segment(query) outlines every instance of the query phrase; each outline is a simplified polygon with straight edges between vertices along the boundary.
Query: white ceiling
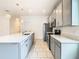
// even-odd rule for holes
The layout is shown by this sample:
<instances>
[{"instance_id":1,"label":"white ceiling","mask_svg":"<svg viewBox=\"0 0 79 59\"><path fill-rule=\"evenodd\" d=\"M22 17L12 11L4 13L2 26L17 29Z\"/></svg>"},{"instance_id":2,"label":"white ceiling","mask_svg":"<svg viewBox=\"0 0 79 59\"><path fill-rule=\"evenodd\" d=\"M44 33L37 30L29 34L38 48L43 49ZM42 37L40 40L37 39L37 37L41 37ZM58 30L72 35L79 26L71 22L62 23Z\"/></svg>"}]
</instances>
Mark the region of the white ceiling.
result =
<instances>
[{"instance_id":1,"label":"white ceiling","mask_svg":"<svg viewBox=\"0 0 79 59\"><path fill-rule=\"evenodd\" d=\"M12 15L21 15L21 16L47 16L50 15L51 12L54 7L58 1L59 2L59 0L0 0L0 13L8 13ZM16 4L17 4L17 5ZM19 5L18 4L19 4ZM18 5L18 6L17 5ZM8 10L8 11L7 10Z\"/></svg>"}]
</instances>

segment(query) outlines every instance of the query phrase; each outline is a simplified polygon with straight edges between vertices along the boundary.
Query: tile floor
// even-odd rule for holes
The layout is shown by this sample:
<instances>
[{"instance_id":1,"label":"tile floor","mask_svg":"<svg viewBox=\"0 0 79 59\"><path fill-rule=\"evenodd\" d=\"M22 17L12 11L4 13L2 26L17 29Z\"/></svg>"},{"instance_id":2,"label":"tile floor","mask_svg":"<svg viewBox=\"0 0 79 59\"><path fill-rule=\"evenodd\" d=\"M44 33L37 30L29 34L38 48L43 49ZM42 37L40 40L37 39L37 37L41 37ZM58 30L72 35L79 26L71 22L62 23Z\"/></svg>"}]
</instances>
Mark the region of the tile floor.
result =
<instances>
[{"instance_id":1,"label":"tile floor","mask_svg":"<svg viewBox=\"0 0 79 59\"><path fill-rule=\"evenodd\" d=\"M26 59L54 59L49 49L48 48L47 43L42 40L38 39L40 40L35 40L35 42L31 49L29 54Z\"/></svg>"}]
</instances>

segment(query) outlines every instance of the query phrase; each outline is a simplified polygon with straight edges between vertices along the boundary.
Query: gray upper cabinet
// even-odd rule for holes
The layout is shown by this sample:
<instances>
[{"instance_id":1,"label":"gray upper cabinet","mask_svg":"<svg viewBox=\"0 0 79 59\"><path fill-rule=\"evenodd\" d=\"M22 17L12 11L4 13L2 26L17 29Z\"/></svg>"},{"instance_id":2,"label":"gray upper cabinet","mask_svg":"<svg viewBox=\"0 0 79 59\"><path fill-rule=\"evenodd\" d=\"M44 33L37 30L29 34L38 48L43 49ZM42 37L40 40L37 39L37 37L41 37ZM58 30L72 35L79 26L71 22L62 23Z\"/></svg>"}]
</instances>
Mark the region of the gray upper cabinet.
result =
<instances>
[{"instance_id":1,"label":"gray upper cabinet","mask_svg":"<svg viewBox=\"0 0 79 59\"><path fill-rule=\"evenodd\" d=\"M72 0L61 0L59 4L56 5L51 15L51 17L54 17L50 19L53 20L53 18L56 18L56 26L69 26L70 25L71 27L72 23ZM53 14L55 15L52 15Z\"/></svg>"},{"instance_id":2,"label":"gray upper cabinet","mask_svg":"<svg viewBox=\"0 0 79 59\"><path fill-rule=\"evenodd\" d=\"M62 2L60 2L58 6L56 8L56 26L62 26L63 25L62 20Z\"/></svg>"},{"instance_id":3,"label":"gray upper cabinet","mask_svg":"<svg viewBox=\"0 0 79 59\"><path fill-rule=\"evenodd\" d=\"M75 25L79 25L79 0L62 0L63 4L63 26L67 26L71 25L71 26Z\"/></svg>"},{"instance_id":4,"label":"gray upper cabinet","mask_svg":"<svg viewBox=\"0 0 79 59\"><path fill-rule=\"evenodd\" d=\"M58 3L58 4L53 11L51 15L49 20L51 24L56 18L56 26L62 26L62 2Z\"/></svg>"},{"instance_id":5,"label":"gray upper cabinet","mask_svg":"<svg viewBox=\"0 0 79 59\"><path fill-rule=\"evenodd\" d=\"M54 20L55 18L56 20L56 11L55 8L49 18L50 26L51 28L52 25L51 24Z\"/></svg>"},{"instance_id":6,"label":"gray upper cabinet","mask_svg":"<svg viewBox=\"0 0 79 59\"><path fill-rule=\"evenodd\" d=\"M56 5L50 17L51 21L52 22L55 18L56 20L56 26L68 26L79 25L79 0L62 0L59 2L60 3Z\"/></svg>"},{"instance_id":7,"label":"gray upper cabinet","mask_svg":"<svg viewBox=\"0 0 79 59\"><path fill-rule=\"evenodd\" d=\"M62 0L63 4L63 26L66 26L69 25L67 26L72 25L72 0Z\"/></svg>"}]
</instances>

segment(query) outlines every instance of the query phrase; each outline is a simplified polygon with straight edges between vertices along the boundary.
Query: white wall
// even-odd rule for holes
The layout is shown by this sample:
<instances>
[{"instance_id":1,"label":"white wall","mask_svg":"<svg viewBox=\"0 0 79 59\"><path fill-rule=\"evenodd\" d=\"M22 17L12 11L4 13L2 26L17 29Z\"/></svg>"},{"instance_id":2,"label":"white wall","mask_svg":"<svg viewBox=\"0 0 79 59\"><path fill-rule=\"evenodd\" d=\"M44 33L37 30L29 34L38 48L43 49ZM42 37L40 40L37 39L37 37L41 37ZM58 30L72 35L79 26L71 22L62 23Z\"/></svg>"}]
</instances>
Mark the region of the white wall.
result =
<instances>
[{"instance_id":1,"label":"white wall","mask_svg":"<svg viewBox=\"0 0 79 59\"><path fill-rule=\"evenodd\" d=\"M9 18L5 16L1 16L0 14L0 36L4 35L8 35L9 33Z\"/></svg>"},{"instance_id":2,"label":"white wall","mask_svg":"<svg viewBox=\"0 0 79 59\"><path fill-rule=\"evenodd\" d=\"M47 16L22 16L21 19L23 20L23 24L22 31L31 31L35 33L35 38L38 39L43 39L43 23L46 23L47 21Z\"/></svg>"}]
</instances>

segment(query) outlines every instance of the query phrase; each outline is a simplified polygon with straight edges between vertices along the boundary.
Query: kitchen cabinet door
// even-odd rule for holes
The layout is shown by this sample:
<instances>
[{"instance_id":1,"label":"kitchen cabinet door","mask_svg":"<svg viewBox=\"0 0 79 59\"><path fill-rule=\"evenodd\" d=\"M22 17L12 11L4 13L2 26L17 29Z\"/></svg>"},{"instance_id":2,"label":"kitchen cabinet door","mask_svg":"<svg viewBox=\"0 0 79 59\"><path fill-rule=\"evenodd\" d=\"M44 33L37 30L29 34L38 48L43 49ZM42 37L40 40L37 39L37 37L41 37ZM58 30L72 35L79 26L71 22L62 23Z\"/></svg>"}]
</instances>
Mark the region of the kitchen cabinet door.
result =
<instances>
[{"instance_id":1,"label":"kitchen cabinet door","mask_svg":"<svg viewBox=\"0 0 79 59\"><path fill-rule=\"evenodd\" d=\"M62 0L57 7L56 10L56 26L62 26L63 25L62 16Z\"/></svg>"},{"instance_id":2,"label":"kitchen cabinet door","mask_svg":"<svg viewBox=\"0 0 79 59\"><path fill-rule=\"evenodd\" d=\"M72 0L63 0L63 26L67 26L72 25Z\"/></svg>"},{"instance_id":3,"label":"kitchen cabinet door","mask_svg":"<svg viewBox=\"0 0 79 59\"><path fill-rule=\"evenodd\" d=\"M55 46L55 59L61 59L61 49L56 43Z\"/></svg>"},{"instance_id":4,"label":"kitchen cabinet door","mask_svg":"<svg viewBox=\"0 0 79 59\"><path fill-rule=\"evenodd\" d=\"M30 35L28 38L27 45L28 43L28 49L27 47L28 50L27 51L29 52L32 45L32 39Z\"/></svg>"},{"instance_id":5,"label":"kitchen cabinet door","mask_svg":"<svg viewBox=\"0 0 79 59\"><path fill-rule=\"evenodd\" d=\"M18 44L14 43L9 43L11 44L7 43L0 43L0 59L19 59L18 54L19 53L18 50Z\"/></svg>"},{"instance_id":6,"label":"kitchen cabinet door","mask_svg":"<svg viewBox=\"0 0 79 59\"><path fill-rule=\"evenodd\" d=\"M26 40L21 46L21 59L25 59L26 56L28 52L28 42Z\"/></svg>"},{"instance_id":7,"label":"kitchen cabinet door","mask_svg":"<svg viewBox=\"0 0 79 59\"><path fill-rule=\"evenodd\" d=\"M50 44L51 50L51 51L54 57L54 38L51 38Z\"/></svg>"}]
</instances>

